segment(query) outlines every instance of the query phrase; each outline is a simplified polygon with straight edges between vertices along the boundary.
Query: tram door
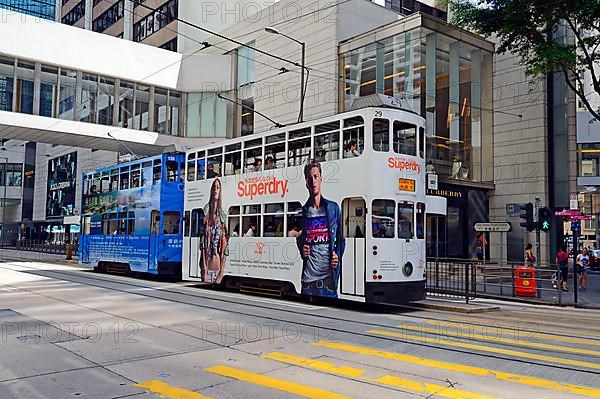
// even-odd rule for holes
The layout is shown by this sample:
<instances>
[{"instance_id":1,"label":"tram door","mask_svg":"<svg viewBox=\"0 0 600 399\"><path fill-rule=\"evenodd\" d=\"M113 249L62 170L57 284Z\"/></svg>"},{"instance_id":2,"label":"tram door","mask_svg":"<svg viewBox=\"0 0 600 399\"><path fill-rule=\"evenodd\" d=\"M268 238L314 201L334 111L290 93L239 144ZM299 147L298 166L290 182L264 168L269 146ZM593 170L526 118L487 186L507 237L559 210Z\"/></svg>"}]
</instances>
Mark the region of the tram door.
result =
<instances>
[{"instance_id":1,"label":"tram door","mask_svg":"<svg viewBox=\"0 0 600 399\"><path fill-rule=\"evenodd\" d=\"M156 271L158 268L158 256L159 243L160 221L160 212L157 210L153 210L151 214L151 222L149 239L148 266L148 271Z\"/></svg>"},{"instance_id":2,"label":"tram door","mask_svg":"<svg viewBox=\"0 0 600 399\"><path fill-rule=\"evenodd\" d=\"M203 258L202 253L204 238L204 231L205 227L204 220L204 213L203 209L199 208L191 211L190 220L191 218L190 225L189 246L188 244L189 251L188 255L189 259L188 265L189 269L189 276L193 278L202 278L202 270L203 266L202 261Z\"/></svg>"},{"instance_id":3,"label":"tram door","mask_svg":"<svg viewBox=\"0 0 600 399\"><path fill-rule=\"evenodd\" d=\"M342 205L343 232L346 244L342 260L341 281L341 294L364 296L366 253L366 240L365 236L366 230L366 208L365 199L358 197L353 198L347 198L343 200Z\"/></svg>"},{"instance_id":4,"label":"tram door","mask_svg":"<svg viewBox=\"0 0 600 399\"><path fill-rule=\"evenodd\" d=\"M90 263L90 258L89 260L90 255L89 250L90 252L90 240L91 220L91 216L84 216L82 219L81 237L79 241L81 258L81 262L86 264Z\"/></svg>"}]
</instances>

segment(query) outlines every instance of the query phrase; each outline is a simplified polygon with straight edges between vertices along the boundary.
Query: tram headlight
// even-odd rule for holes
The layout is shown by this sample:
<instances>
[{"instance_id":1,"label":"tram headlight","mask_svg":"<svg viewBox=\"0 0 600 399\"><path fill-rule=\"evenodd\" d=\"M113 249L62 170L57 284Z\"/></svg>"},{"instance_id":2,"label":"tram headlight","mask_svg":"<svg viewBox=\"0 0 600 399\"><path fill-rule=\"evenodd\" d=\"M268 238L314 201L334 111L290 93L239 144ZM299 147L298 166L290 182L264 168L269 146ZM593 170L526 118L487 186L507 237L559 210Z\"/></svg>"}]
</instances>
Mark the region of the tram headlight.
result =
<instances>
[{"instance_id":1,"label":"tram headlight","mask_svg":"<svg viewBox=\"0 0 600 399\"><path fill-rule=\"evenodd\" d=\"M414 268L412 263L411 262L407 262L404 266L402 270L403 270L403 274L407 277L411 276Z\"/></svg>"}]
</instances>

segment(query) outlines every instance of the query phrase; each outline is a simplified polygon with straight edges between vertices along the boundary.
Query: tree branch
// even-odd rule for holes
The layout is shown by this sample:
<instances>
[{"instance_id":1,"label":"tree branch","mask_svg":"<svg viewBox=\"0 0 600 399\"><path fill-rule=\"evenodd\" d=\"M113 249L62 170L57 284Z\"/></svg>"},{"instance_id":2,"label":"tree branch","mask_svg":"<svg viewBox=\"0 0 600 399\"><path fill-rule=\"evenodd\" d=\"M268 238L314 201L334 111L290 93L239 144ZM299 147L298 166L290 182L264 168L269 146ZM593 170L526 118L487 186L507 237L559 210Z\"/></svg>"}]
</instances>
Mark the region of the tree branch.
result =
<instances>
[{"instance_id":1,"label":"tree branch","mask_svg":"<svg viewBox=\"0 0 600 399\"><path fill-rule=\"evenodd\" d=\"M600 95L600 82L597 77L594 70L594 63L582 38L573 22L567 17L564 17L574 33L577 39L577 41L581 47L584 53L587 66L591 73L592 80L593 86L596 92Z\"/></svg>"},{"instance_id":2,"label":"tree branch","mask_svg":"<svg viewBox=\"0 0 600 399\"><path fill-rule=\"evenodd\" d=\"M600 121L600 114L598 110L594 110L586 97L584 92L576 87L573 83L569 75L569 71L562 66L561 65L561 70L563 73L566 82L569 87L580 99L583 103L585 107L592 115L596 119ZM580 82L579 78L576 79Z\"/></svg>"}]
</instances>

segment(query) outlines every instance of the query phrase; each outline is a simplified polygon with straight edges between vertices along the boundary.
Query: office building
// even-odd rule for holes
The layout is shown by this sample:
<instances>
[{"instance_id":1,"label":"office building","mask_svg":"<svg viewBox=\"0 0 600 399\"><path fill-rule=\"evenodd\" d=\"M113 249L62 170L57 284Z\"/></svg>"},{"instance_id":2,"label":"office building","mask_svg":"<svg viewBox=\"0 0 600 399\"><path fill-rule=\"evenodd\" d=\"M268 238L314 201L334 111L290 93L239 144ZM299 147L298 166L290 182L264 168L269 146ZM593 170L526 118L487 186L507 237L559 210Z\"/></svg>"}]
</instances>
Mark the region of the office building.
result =
<instances>
[{"instance_id":1,"label":"office building","mask_svg":"<svg viewBox=\"0 0 600 399\"><path fill-rule=\"evenodd\" d=\"M11 11L49 20L55 20L56 16L56 0L0 0L0 9ZM0 10L0 13L6 11Z\"/></svg>"}]
</instances>

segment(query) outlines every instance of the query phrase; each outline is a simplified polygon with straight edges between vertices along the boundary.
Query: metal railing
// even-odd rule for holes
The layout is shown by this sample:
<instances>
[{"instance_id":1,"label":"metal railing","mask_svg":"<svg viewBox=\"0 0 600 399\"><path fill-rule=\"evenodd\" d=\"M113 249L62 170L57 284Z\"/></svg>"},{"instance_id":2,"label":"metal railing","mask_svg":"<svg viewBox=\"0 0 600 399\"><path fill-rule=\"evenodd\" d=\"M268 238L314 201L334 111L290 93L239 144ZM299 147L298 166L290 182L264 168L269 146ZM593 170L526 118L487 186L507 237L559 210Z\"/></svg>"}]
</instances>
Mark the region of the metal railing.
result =
<instances>
[{"instance_id":1,"label":"metal railing","mask_svg":"<svg viewBox=\"0 0 600 399\"><path fill-rule=\"evenodd\" d=\"M436 258L427 260L427 277L426 288L428 295L440 297L463 298L468 303L470 299L475 298L476 292L476 270L473 262L467 260L440 258Z\"/></svg>"},{"instance_id":2,"label":"metal railing","mask_svg":"<svg viewBox=\"0 0 600 399\"><path fill-rule=\"evenodd\" d=\"M15 248L18 250L36 252L50 253L57 254L66 254L66 243L51 243L45 240L29 239L27 240L17 240ZM76 254L78 250L78 245L78 243L71 244L73 254Z\"/></svg>"}]
</instances>

